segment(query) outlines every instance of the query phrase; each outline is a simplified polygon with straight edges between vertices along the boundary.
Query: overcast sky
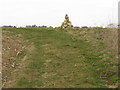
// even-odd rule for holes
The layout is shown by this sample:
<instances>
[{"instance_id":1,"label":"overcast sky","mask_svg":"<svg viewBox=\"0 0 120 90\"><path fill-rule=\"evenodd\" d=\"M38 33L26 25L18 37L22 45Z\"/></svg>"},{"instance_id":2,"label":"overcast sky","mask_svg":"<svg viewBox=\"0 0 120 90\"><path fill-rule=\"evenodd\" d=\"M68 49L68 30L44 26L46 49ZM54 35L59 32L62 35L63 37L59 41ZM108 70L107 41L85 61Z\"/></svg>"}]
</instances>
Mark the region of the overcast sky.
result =
<instances>
[{"instance_id":1,"label":"overcast sky","mask_svg":"<svg viewBox=\"0 0 120 90\"><path fill-rule=\"evenodd\" d=\"M1 0L0 3L0 8L1 12L0 17L0 26L5 25L13 25L22 26L31 25L35 24L41 26L41 25L52 26L60 26L64 19L65 14L68 14L70 20L74 26L104 26L108 24L109 23L117 23L118 15L118 1L120 0Z\"/></svg>"}]
</instances>

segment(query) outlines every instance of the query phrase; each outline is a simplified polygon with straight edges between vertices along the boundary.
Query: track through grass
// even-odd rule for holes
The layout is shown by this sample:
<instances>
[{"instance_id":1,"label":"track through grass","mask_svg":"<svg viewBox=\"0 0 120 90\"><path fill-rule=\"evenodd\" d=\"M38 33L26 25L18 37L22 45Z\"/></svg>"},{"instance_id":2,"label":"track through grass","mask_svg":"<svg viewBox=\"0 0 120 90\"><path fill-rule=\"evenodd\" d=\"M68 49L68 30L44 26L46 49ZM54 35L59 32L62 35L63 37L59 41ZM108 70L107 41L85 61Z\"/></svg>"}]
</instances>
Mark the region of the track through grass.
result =
<instances>
[{"instance_id":1,"label":"track through grass","mask_svg":"<svg viewBox=\"0 0 120 90\"><path fill-rule=\"evenodd\" d=\"M27 46L26 51L23 55L24 58L20 60L19 65L19 66L14 69L14 73L10 76L13 79L8 83L5 85L8 87L13 87L18 88L22 87L27 88L27 87L32 88L101 88L108 87L108 85L116 85L117 81L118 81L116 69L117 69L117 66L115 66L111 67L111 64L115 62L112 60L116 58L110 53L106 51L105 46L101 39L100 38L96 39L95 35L91 35L97 31L92 32L90 35L91 31L75 30L71 31L70 29L69 31L50 29L29 28L19 28L15 29L5 29L3 30L7 30L12 33L10 34L13 35L17 35L21 34L26 42L25 44L26 48Z\"/></svg>"}]
</instances>

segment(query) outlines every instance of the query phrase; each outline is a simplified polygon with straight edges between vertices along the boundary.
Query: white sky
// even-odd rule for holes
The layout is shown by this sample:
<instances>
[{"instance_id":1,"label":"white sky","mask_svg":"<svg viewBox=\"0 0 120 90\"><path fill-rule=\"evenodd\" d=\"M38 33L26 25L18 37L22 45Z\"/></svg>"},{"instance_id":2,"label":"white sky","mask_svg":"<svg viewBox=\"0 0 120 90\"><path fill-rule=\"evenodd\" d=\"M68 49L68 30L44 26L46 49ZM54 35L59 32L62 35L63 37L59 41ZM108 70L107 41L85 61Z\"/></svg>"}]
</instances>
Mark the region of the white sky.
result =
<instances>
[{"instance_id":1,"label":"white sky","mask_svg":"<svg viewBox=\"0 0 120 90\"><path fill-rule=\"evenodd\" d=\"M1 10L0 19L0 26L5 25L13 25L22 26L31 25L35 24L40 26L44 25L49 26L60 26L64 19L65 14L68 14L70 19L70 20L74 26L104 26L108 24L109 23L117 23L118 15L118 1L120 0L1 0L0 3L0 12Z\"/></svg>"}]
</instances>

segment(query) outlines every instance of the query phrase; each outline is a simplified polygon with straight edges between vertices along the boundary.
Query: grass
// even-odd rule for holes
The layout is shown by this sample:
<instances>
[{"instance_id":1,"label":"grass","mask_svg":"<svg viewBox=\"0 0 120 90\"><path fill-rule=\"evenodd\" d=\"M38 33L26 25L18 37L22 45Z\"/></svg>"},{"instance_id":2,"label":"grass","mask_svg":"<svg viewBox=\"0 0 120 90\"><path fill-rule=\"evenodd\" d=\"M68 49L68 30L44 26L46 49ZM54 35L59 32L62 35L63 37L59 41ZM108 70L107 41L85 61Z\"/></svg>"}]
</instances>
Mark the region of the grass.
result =
<instances>
[{"instance_id":1,"label":"grass","mask_svg":"<svg viewBox=\"0 0 120 90\"><path fill-rule=\"evenodd\" d=\"M90 29L70 30L66 31L58 29L34 28L3 28L3 31L6 31L10 32L10 35L17 35L21 34L23 39L26 41L25 46L27 47L25 51L22 52L23 57L27 57L24 59L26 60L18 59L21 65L17 66L14 70L15 71L10 77L15 79L10 81L14 84L8 85L10 87L14 87L21 88L19 87L28 88L26 87L35 88L104 88L109 86L110 85L116 85L118 81L117 72L117 60L115 56L110 50L106 48L107 46L106 41L105 43L104 37L109 30L105 29Z\"/></svg>"}]
</instances>

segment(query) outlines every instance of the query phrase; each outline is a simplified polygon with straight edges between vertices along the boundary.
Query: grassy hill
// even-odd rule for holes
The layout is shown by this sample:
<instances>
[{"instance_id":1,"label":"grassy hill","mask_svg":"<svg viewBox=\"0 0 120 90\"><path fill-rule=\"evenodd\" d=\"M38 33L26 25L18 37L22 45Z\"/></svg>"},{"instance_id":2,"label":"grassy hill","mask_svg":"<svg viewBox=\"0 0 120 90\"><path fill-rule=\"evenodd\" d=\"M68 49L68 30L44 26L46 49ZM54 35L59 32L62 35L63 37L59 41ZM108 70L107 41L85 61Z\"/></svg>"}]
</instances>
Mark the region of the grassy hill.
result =
<instances>
[{"instance_id":1,"label":"grassy hill","mask_svg":"<svg viewBox=\"0 0 120 90\"><path fill-rule=\"evenodd\" d=\"M117 29L90 28L86 29L81 29L67 30L44 28L3 28L3 81L4 87L25 88L29 87L30 88L103 88L107 87L111 88L117 87L118 77L118 70L117 41Z\"/></svg>"}]
</instances>

